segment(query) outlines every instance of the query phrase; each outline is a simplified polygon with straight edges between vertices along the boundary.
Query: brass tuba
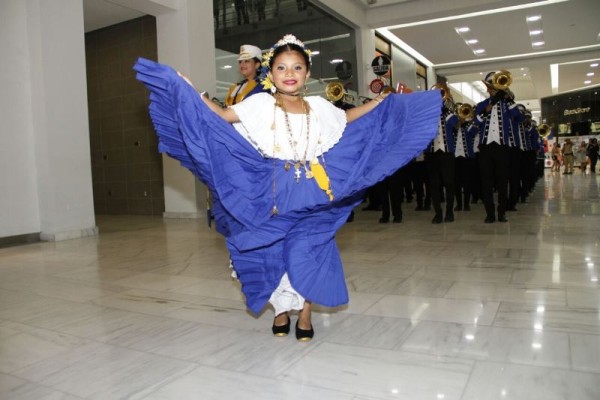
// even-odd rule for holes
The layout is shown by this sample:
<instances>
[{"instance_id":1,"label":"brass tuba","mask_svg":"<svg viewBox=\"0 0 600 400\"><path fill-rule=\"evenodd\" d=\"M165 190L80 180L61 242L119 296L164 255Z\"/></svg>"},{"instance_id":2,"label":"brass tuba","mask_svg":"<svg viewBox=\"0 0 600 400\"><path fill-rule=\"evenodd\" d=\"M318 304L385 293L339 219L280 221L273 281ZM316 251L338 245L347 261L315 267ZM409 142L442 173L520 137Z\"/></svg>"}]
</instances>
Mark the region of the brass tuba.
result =
<instances>
[{"instance_id":1,"label":"brass tuba","mask_svg":"<svg viewBox=\"0 0 600 400\"><path fill-rule=\"evenodd\" d=\"M336 82L331 82L326 85L325 92L327 99L332 102L336 102L341 100L345 103L352 104L354 103L354 97L346 93L344 86L341 82L335 81Z\"/></svg>"},{"instance_id":2,"label":"brass tuba","mask_svg":"<svg viewBox=\"0 0 600 400\"><path fill-rule=\"evenodd\" d=\"M499 70L493 75L491 84L494 89L498 90L507 91L512 82L512 76L510 72L506 70Z\"/></svg>"},{"instance_id":3,"label":"brass tuba","mask_svg":"<svg viewBox=\"0 0 600 400\"><path fill-rule=\"evenodd\" d=\"M456 109L456 113L459 119L463 121L470 120L472 119L473 115L473 106L469 104L465 103L458 103Z\"/></svg>"},{"instance_id":4,"label":"brass tuba","mask_svg":"<svg viewBox=\"0 0 600 400\"><path fill-rule=\"evenodd\" d=\"M542 124L538 126L538 134L544 139L548 137L551 132L551 127L547 124Z\"/></svg>"}]
</instances>

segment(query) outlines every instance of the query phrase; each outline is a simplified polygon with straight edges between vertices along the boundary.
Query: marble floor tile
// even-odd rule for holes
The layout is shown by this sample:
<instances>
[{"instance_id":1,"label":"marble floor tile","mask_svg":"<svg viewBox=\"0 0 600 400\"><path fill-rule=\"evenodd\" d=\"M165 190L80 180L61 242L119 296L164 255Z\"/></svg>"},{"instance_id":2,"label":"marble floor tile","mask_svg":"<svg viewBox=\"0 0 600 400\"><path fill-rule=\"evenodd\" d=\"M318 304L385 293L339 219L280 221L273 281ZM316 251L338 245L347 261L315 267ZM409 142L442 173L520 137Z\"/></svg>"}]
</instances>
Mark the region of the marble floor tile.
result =
<instances>
[{"instance_id":1,"label":"marble floor tile","mask_svg":"<svg viewBox=\"0 0 600 400\"><path fill-rule=\"evenodd\" d=\"M574 308L583 308L600 309L600 289L596 288L566 287L567 306Z\"/></svg>"},{"instance_id":2,"label":"marble floor tile","mask_svg":"<svg viewBox=\"0 0 600 400\"><path fill-rule=\"evenodd\" d=\"M477 362L464 394L461 400L493 400L516 399L539 400L562 400L566 399L593 400L600 398L600 387L599 383L600 375L589 373L577 372L561 369L517 365L504 363Z\"/></svg>"},{"instance_id":3,"label":"marble floor tile","mask_svg":"<svg viewBox=\"0 0 600 400\"><path fill-rule=\"evenodd\" d=\"M108 345L96 343L91 343L68 352L52 357L28 367L13 372L14 376L60 391L88 399L143 398L143 396L193 370L198 365L187 362Z\"/></svg>"},{"instance_id":4,"label":"marble floor tile","mask_svg":"<svg viewBox=\"0 0 600 400\"><path fill-rule=\"evenodd\" d=\"M588 372L600 373L600 335L591 335L573 334L569 334L572 358L572 367L574 370Z\"/></svg>"},{"instance_id":5,"label":"marble floor tile","mask_svg":"<svg viewBox=\"0 0 600 400\"><path fill-rule=\"evenodd\" d=\"M0 372L7 373L14 371L59 354L81 346L89 342L83 339L44 329L37 328L22 324L5 321L0 323Z\"/></svg>"},{"instance_id":6,"label":"marble floor tile","mask_svg":"<svg viewBox=\"0 0 600 400\"><path fill-rule=\"evenodd\" d=\"M142 273L114 281L113 284L130 288L153 290L171 290L197 284L203 280L201 279L192 277L180 276L175 276L152 273Z\"/></svg>"},{"instance_id":7,"label":"marble floor tile","mask_svg":"<svg viewBox=\"0 0 600 400\"><path fill-rule=\"evenodd\" d=\"M461 282L454 282L447 292L445 297L451 299L466 299L484 301L494 301L499 302L503 301L541 305L566 305L566 296L564 288L549 287L528 285L485 283Z\"/></svg>"},{"instance_id":8,"label":"marble floor tile","mask_svg":"<svg viewBox=\"0 0 600 400\"><path fill-rule=\"evenodd\" d=\"M375 349L323 343L316 347L308 354L293 365L281 372L279 378L294 382L299 382L333 390L342 388L346 391L362 396L368 396L380 399L403 399L420 400L442 398L451 400L460 399L463 390L467 383L473 362L454 358L436 357L405 352Z\"/></svg>"},{"instance_id":9,"label":"marble floor tile","mask_svg":"<svg viewBox=\"0 0 600 400\"><path fill-rule=\"evenodd\" d=\"M93 304L103 307L108 307L147 314L158 315L163 315L167 313L184 307L190 304L203 302L206 297L180 294L173 292L151 290L131 289L115 295L102 297L94 300Z\"/></svg>"},{"instance_id":10,"label":"marble floor tile","mask_svg":"<svg viewBox=\"0 0 600 400\"><path fill-rule=\"evenodd\" d=\"M500 306L493 324L494 326L503 327L520 328L573 333L600 334L600 321L598 309L575 308L551 305L545 306L538 306L530 304L524 304L503 302Z\"/></svg>"},{"instance_id":11,"label":"marble floor tile","mask_svg":"<svg viewBox=\"0 0 600 400\"><path fill-rule=\"evenodd\" d=\"M0 398L10 400L83 400L83 398L72 395L28 382L24 380L0 373Z\"/></svg>"},{"instance_id":12,"label":"marble floor tile","mask_svg":"<svg viewBox=\"0 0 600 400\"><path fill-rule=\"evenodd\" d=\"M323 340L327 342L368 347L384 349L392 349L398 346L411 326L410 320L398 318L389 318L365 315L350 315L335 324Z\"/></svg>"},{"instance_id":13,"label":"marble floor tile","mask_svg":"<svg viewBox=\"0 0 600 400\"><path fill-rule=\"evenodd\" d=\"M214 400L228 400L232 399L247 400L276 400L285 399L296 400L319 399L344 400L358 400L351 394L345 393L342 387L340 391L324 389L305 383L291 382L239 373L205 366L201 366L195 370L149 395L143 400L166 400L170 399L187 400L209 399Z\"/></svg>"},{"instance_id":14,"label":"marble floor tile","mask_svg":"<svg viewBox=\"0 0 600 400\"><path fill-rule=\"evenodd\" d=\"M480 325L491 325L499 306L498 302L484 302L468 300L463 300L443 299L408 296L386 295L364 313L368 315L374 315L386 317L405 318L414 321L420 321L424 320L470 324L476 323Z\"/></svg>"},{"instance_id":15,"label":"marble floor tile","mask_svg":"<svg viewBox=\"0 0 600 400\"><path fill-rule=\"evenodd\" d=\"M515 364L533 365L569 369L571 360L568 334L557 332L545 332L533 330L499 328L473 325L453 324L439 322L421 321L415 325L406 339L399 348L400 350L450 357L458 357L473 360L504 362Z\"/></svg>"}]
</instances>

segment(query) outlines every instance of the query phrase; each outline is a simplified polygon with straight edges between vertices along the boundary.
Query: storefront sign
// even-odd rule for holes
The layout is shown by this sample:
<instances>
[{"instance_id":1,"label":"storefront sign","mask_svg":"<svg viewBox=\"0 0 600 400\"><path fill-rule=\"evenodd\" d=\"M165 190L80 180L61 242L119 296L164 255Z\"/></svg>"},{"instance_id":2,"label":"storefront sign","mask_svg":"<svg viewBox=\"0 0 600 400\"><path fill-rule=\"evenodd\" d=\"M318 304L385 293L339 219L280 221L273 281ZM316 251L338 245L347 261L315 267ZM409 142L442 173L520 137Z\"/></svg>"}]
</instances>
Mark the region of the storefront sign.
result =
<instances>
[{"instance_id":1,"label":"storefront sign","mask_svg":"<svg viewBox=\"0 0 600 400\"><path fill-rule=\"evenodd\" d=\"M570 109L571 110L565 108L563 116L580 114L586 113L589 113L591 109L591 107L587 107L583 108L579 107L580 108Z\"/></svg>"}]
</instances>

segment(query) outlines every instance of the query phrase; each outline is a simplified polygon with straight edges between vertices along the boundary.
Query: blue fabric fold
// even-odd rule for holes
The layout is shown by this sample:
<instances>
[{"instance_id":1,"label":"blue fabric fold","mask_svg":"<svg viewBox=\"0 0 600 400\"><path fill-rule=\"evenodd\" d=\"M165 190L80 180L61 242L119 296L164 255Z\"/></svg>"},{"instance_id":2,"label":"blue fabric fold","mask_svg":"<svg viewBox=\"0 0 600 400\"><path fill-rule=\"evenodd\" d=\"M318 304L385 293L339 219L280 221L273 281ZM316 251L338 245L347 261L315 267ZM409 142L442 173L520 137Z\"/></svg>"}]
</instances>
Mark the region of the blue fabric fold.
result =
<instances>
[{"instance_id":1,"label":"blue fabric fold","mask_svg":"<svg viewBox=\"0 0 600 400\"><path fill-rule=\"evenodd\" d=\"M364 190L393 173L421 152L436 135L441 108L441 99L437 91L431 91L389 96L371 112L348 124L340 141L324 155L326 169L335 198L331 203L314 179L295 182L292 171L285 171L284 161L262 157L232 126L224 121L204 104L195 89L185 82L171 67L140 58L134 66L137 78L150 89L150 114L159 139L159 150L177 159L211 190L217 230L225 237L249 310L260 313L286 271L293 287L309 301L332 307L348 303L348 295L340 257L335 241L335 234L345 222L352 209L361 201ZM274 202L280 212L276 217L271 214ZM277 190L273 199L273 181Z\"/></svg>"}]
</instances>

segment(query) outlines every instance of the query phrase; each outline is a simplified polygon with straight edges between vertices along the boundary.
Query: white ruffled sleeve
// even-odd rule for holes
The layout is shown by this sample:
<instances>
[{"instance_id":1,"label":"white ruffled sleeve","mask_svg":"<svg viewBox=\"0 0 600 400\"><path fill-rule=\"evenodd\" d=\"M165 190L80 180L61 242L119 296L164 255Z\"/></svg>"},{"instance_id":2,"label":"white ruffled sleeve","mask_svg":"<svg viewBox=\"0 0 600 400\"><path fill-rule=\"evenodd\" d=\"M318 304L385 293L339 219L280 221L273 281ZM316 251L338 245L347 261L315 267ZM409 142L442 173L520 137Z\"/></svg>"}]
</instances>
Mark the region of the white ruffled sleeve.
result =
<instances>
[{"instance_id":1,"label":"white ruffled sleeve","mask_svg":"<svg viewBox=\"0 0 600 400\"><path fill-rule=\"evenodd\" d=\"M272 156L273 152L273 135L272 128L273 124L275 99L269 93L257 93L232 106L231 106L241 122L233 124L234 128L256 149L265 157Z\"/></svg>"},{"instance_id":2,"label":"white ruffled sleeve","mask_svg":"<svg viewBox=\"0 0 600 400\"><path fill-rule=\"evenodd\" d=\"M318 96L311 96L306 98L311 108L311 119L315 117L315 126L319 126L320 140L321 144L317 150L318 155L326 152L339 142L347 124L347 120L345 111L335 106L327 100Z\"/></svg>"}]
</instances>

